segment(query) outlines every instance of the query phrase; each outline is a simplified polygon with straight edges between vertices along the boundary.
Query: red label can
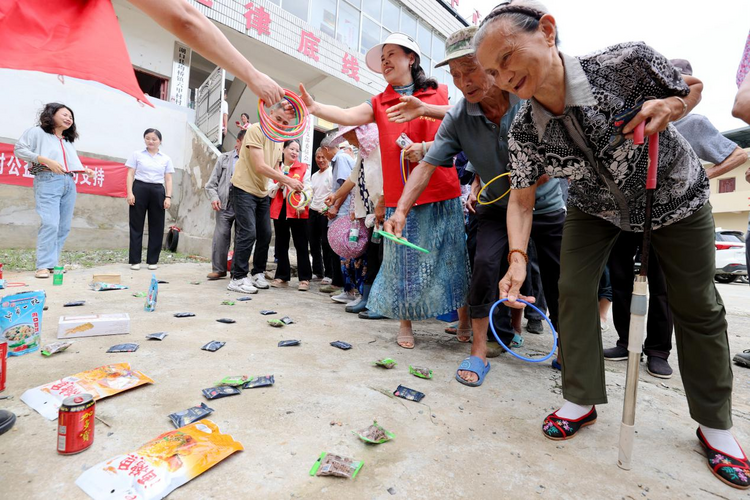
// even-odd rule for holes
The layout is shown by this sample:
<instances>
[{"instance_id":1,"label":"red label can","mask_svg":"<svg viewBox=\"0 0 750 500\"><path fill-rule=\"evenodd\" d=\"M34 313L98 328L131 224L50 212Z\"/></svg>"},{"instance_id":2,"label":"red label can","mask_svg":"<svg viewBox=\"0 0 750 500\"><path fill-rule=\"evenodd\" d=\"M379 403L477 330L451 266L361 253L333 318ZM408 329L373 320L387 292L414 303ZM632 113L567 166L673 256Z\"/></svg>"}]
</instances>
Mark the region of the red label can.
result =
<instances>
[{"instance_id":1,"label":"red label can","mask_svg":"<svg viewBox=\"0 0 750 500\"><path fill-rule=\"evenodd\" d=\"M0 337L0 392L5 391L6 379L6 372L7 362L8 346L7 341L4 337Z\"/></svg>"},{"instance_id":2,"label":"red label can","mask_svg":"<svg viewBox=\"0 0 750 500\"><path fill-rule=\"evenodd\" d=\"M0 263L0 279L4 278L3 277L3 263Z\"/></svg>"},{"instance_id":3,"label":"red label can","mask_svg":"<svg viewBox=\"0 0 750 500\"><path fill-rule=\"evenodd\" d=\"M82 452L93 444L94 436L95 410L95 402L91 394L82 394L65 398L59 410L57 441L57 450L59 454L70 455Z\"/></svg>"}]
</instances>

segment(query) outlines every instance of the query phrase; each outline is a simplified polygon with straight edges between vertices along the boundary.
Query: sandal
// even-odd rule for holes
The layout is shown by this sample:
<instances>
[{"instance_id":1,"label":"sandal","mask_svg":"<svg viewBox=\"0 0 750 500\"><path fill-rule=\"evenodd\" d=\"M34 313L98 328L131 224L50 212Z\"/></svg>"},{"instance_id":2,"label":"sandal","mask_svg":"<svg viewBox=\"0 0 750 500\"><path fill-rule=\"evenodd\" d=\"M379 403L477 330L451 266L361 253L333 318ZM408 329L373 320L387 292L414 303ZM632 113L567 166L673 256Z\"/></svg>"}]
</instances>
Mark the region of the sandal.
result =
<instances>
[{"instance_id":1,"label":"sandal","mask_svg":"<svg viewBox=\"0 0 750 500\"><path fill-rule=\"evenodd\" d=\"M309 281L305 281L300 281L298 285L298 291L308 291L309 289Z\"/></svg>"},{"instance_id":2,"label":"sandal","mask_svg":"<svg viewBox=\"0 0 750 500\"><path fill-rule=\"evenodd\" d=\"M455 335L457 334L457 323L456 323L449 326L444 329L444 332L448 334Z\"/></svg>"},{"instance_id":3,"label":"sandal","mask_svg":"<svg viewBox=\"0 0 750 500\"><path fill-rule=\"evenodd\" d=\"M456 333L457 337L456 337L459 342L463 343L467 343L471 342L472 338L472 328L458 328Z\"/></svg>"},{"instance_id":4,"label":"sandal","mask_svg":"<svg viewBox=\"0 0 750 500\"><path fill-rule=\"evenodd\" d=\"M49 270L45 268L41 268L43 269L37 269L35 273L35 278L39 278L43 279L45 278L49 278L50 274Z\"/></svg>"},{"instance_id":5,"label":"sandal","mask_svg":"<svg viewBox=\"0 0 750 500\"><path fill-rule=\"evenodd\" d=\"M582 428L594 424L597 418L597 413L594 405L589 413L575 420L568 419L557 416L555 412L547 416L544 421L542 429L544 436L553 440L564 440L571 439Z\"/></svg>"},{"instance_id":6,"label":"sandal","mask_svg":"<svg viewBox=\"0 0 750 500\"><path fill-rule=\"evenodd\" d=\"M474 356L470 356L462 361L456 372L456 380L465 386L476 387L481 386L487 373L490 371L491 366L489 360L485 365L481 358ZM467 371L477 374L478 380L474 382L470 382L459 376L459 371Z\"/></svg>"},{"instance_id":7,"label":"sandal","mask_svg":"<svg viewBox=\"0 0 750 500\"><path fill-rule=\"evenodd\" d=\"M399 346L405 349L413 349L415 345L415 340L411 328L405 329L401 328L399 331L396 341Z\"/></svg>"},{"instance_id":8,"label":"sandal","mask_svg":"<svg viewBox=\"0 0 750 500\"><path fill-rule=\"evenodd\" d=\"M719 451L715 449L708 443L699 427L696 433L698 438L706 453L708 467L717 478L728 485L738 489L746 489L750 488L750 463L743 451L743 458L735 457Z\"/></svg>"}]
</instances>

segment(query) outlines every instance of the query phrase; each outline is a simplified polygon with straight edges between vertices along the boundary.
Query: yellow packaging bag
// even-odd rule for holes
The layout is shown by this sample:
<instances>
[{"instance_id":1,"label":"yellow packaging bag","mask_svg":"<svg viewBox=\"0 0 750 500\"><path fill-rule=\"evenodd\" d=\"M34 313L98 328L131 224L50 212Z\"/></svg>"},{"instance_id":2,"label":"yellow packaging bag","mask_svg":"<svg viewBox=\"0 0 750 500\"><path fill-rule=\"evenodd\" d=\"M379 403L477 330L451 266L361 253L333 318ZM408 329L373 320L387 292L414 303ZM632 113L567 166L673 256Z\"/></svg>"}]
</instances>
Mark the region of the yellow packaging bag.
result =
<instances>
[{"instance_id":1,"label":"yellow packaging bag","mask_svg":"<svg viewBox=\"0 0 750 500\"><path fill-rule=\"evenodd\" d=\"M131 453L114 457L87 470L76 479L76 484L93 499L122 500L160 500L176 489L204 472L235 452L244 450L242 444L234 440L231 435L221 433L217 425L207 418L172 431L163 434Z\"/></svg>"}]
</instances>

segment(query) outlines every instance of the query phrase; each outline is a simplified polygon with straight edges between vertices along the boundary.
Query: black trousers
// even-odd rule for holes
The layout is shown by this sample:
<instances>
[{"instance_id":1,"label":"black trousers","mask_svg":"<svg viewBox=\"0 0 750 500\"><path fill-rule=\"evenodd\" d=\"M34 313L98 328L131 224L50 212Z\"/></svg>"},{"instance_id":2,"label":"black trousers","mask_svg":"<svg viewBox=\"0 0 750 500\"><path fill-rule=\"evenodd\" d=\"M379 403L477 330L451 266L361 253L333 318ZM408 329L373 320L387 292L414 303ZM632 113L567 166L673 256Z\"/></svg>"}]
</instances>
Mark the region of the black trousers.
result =
<instances>
[{"instance_id":1,"label":"black trousers","mask_svg":"<svg viewBox=\"0 0 750 500\"><path fill-rule=\"evenodd\" d=\"M642 233L623 232L619 235L611 252L608 263L612 292L612 303L613 322L618 334L617 346L627 348L630 322L630 308L634 279L634 256L639 255L643 237ZM671 353L672 343L673 320L668 302L666 281L656 252L652 249L649 253L648 273L649 305L647 319L647 329L643 352L647 355L667 359Z\"/></svg>"},{"instance_id":2,"label":"black trousers","mask_svg":"<svg viewBox=\"0 0 750 500\"><path fill-rule=\"evenodd\" d=\"M270 200L269 196L259 197L233 186L230 189L230 195L235 212L235 241L232 274L232 279L243 279L249 274L249 260L253 252L253 246L257 245L253 260L252 274L265 273L268 256L268 251L272 235L270 213Z\"/></svg>"},{"instance_id":3,"label":"black trousers","mask_svg":"<svg viewBox=\"0 0 750 500\"><path fill-rule=\"evenodd\" d=\"M129 264L140 264L142 259L142 249L144 226L147 214L149 231L146 263L150 265L158 263L164 234L165 218L164 200L166 195L165 188L162 184L149 183L134 180L132 189L135 197L135 204L129 207L129 223L130 231Z\"/></svg>"},{"instance_id":4,"label":"black trousers","mask_svg":"<svg viewBox=\"0 0 750 500\"><path fill-rule=\"evenodd\" d=\"M320 277L325 277L332 278L333 274L331 256L332 252L328 240L328 219L321 213L311 209L309 213L308 225L309 231L310 251L312 259L312 273Z\"/></svg>"},{"instance_id":5,"label":"black trousers","mask_svg":"<svg viewBox=\"0 0 750 500\"><path fill-rule=\"evenodd\" d=\"M379 272L383 258L383 243L382 238L380 243L374 243L372 240L372 234L373 230L369 230L370 240L368 244L366 252L367 260L367 272L364 281L364 285L372 285L374 282Z\"/></svg>"},{"instance_id":6,"label":"black trousers","mask_svg":"<svg viewBox=\"0 0 750 500\"><path fill-rule=\"evenodd\" d=\"M282 209L279 218L274 220L275 236L275 247L277 259L277 266L275 278L287 281L291 280L291 271L289 255L289 247L290 233L293 240L297 255L298 277L299 281L309 281L312 276L312 270L308 248L307 219L288 219L286 216L286 202L283 202Z\"/></svg>"},{"instance_id":7,"label":"black trousers","mask_svg":"<svg viewBox=\"0 0 750 500\"><path fill-rule=\"evenodd\" d=\"M491 307L498 299L498 282L507 270L508 240L506 219L507 209L480 205L477 209L477 219L478 225L476 251L468 301L471 318L481 318L489 316ZM560 252L565 214L564 209L550 214L534 215L532 224L531 235L536 247L543 287L551 320L557 329L558 309L558 282L560 271ZM491 320L506 346L513 339L514 333L511 323L511 310L506 307L497 307Z\"/></svg>"}]
</instances>

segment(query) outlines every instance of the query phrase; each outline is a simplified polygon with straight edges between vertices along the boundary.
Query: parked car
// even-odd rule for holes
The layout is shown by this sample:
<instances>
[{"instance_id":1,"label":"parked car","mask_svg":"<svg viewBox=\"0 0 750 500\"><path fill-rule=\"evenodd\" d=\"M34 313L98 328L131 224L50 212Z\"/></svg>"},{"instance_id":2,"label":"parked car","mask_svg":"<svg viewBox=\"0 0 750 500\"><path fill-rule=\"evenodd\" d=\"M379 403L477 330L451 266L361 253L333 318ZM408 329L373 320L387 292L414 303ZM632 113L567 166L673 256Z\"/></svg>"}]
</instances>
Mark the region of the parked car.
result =
<instances>
[{"instance_id":1,"label":"parked car","mask_svg":"<svg viewBox=\"0 0 750 500\"><path fill-rule=\"evenodd\" d=\"M740 276L747 276L747 267L746 260L744 234L738 231L724 230L718 227L715 232L716 260L716 269L715 280L720 283L732 283Z\"/></svg>"}]
</instances>

